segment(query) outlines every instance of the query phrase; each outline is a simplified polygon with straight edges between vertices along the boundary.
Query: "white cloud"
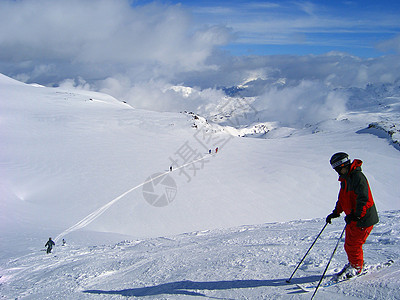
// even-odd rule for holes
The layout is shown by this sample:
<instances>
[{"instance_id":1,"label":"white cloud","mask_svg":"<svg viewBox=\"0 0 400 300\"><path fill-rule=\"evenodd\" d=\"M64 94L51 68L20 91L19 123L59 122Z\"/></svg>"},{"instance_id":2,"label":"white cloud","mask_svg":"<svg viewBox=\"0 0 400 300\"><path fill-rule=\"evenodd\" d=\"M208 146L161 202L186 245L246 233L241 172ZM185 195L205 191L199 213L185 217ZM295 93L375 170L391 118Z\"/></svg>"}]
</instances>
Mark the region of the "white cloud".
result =
<instances>
[{"instance_id":1,"label":"white cloud","mask_svg":"<svg viewBox=\"0 0 400 300\"><path fill-rule=\"evenodd\" d=\"M208 113L207 107L212 104L215 105L224 97L223 91L210 88L201 90L195 88L190 89L190 93L184 92L188 89L180 89L177 87L173 88L170 83L163 80L153 80L138 82L133 82L127 77L119 76L116 78L109 78L96 82L96 89L104 93L112 95L121 100L125 101L134 107L139 108L158 111L194 111L198 113Z\"/></svg>"},{"instance_id":2,"label":"white cloud","mask_svg":"<svg viewBox=\"0 0 400 300\"><path fill-rule=\"evenodd\" d=\"M382 50L385 51L390 51L394 50L397 54L400 54L400 34L397 35L397 36L391 39L378 43L377 47Z\"/></svg>"},{"instance_id":3,"label":"white cloud","mask_svg":"<svg viewBox=\"0 0 400 300\"><path fill-rule=\"evenodd\" d=\"M94 67L106 69L108 74L122 72L129 68L148 69L152 72L158 69L181 70L195 70L204 68L204 62L216 46L228 42L231 33L227 28L220 26L210 26L202 28L195 28L190 15L178 5L149 4L144 6L131 6L129 0L117 0L113 1L101 0L86 1L74 0L63 0L11 1L0 1L0 63L4 66L9 66L10 61L18 65L20 72L32 72L32 66L23 65L24 62L32 62L36 65L56 66L55 72L68 72L72 75L89 74L93 77L97 77L86 69ZM36 78L41 77L36 73L32 74ZM74 66L68 69L67 64Z\"/></svg>"},{"instance_id":4,"label":"white cloud","mask_svg":"<svg viewBox=\"0 0 400 300\"><path fill-rule=\"evenodd\" d=\"M331 90L321 83L314 81L301 81L298 86L287 87L282 89L274 87L270 89L260 97L255 104L261 119L272 121L278 121L282 126L298 127L302 127L308 124L315 124L322 120L333 119L346 110L347 97L340 92Z\"/></svg>"}]
</instances>

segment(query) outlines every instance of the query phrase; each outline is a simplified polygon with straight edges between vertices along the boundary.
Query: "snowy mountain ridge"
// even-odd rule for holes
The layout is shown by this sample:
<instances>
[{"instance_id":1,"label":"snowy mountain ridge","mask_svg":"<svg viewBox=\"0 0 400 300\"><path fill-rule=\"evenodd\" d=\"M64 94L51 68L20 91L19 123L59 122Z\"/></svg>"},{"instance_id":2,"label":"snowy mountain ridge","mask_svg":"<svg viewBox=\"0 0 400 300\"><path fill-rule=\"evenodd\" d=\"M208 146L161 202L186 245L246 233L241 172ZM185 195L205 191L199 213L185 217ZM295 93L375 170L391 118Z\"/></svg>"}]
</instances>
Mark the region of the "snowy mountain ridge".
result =
<instances>
[{"instance_id":1,"label":"snowy mountain ridge","mask_svg":"<svg viewBox=\"0 0 400 300\"><path fill-rule=\"evenodd\" d=\"M276 81L271 79L254 78L248 80L242 85L228 87L219 87L225 94L216 106L209 105L207 109L203 109L200 114L206 119L212 122L226 127L227 131L236 136L249 137L259 137L263 138L276 137L274 130L283 127L287 127L286 133L290 135L295 131L312 128L314 133L321 131L318 124L327 120L314 120L314 123L304 124L295 124L294 128L291 126L286 126L278 121L272 121L268 119L268 115L263 114L263 108L260 108L260 99L267 90L275 89L282 90L289 87L285 79L280 78ZM371 112L370 116L374 121L366 124L365 131L386 138L392 142L394 146L398 148L400 143L400 83L396 82L392 84L384 83L367 84L364 88L356 87L336 88L332 91L338 91L347 96L346 109L356 113L364 112L369 110ZM196 89L183 86L176 86L171 88L186 97L193 93L202 93ZM215 126L217 131L222 129ZM377 131L369 129L379 129Z\"/></svg>"}]
</instances>

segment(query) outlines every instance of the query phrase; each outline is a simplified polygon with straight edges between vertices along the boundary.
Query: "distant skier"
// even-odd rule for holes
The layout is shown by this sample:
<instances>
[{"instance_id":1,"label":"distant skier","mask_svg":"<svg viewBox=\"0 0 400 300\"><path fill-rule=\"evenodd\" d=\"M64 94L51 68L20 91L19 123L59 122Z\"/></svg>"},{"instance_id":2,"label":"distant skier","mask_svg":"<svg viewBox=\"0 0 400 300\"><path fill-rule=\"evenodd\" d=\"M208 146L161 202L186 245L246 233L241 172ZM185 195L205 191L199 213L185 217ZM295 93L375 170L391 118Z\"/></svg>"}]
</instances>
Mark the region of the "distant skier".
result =
<instances>
[{"instance_id":1,"label":"distant skier","mask_svg":"<svg viewBox=\"0 0 400 300\"><path fill-rule=\"evenodd\" d=\"M171 165L170 167L170 171L172 171L173 167Z\"/></svg>"},{"instance_id":2,"label":"distant skier","mask_svg":"<svg viewBox=\"0 0 400 300\"><path fill-rule=\"evenodd\" d=\"M51 253L52 249L52 248L55 244L51 237L50 237L46 244L45 243L45 247L47 247L47 254Z\"/></svg>"},{"instance_id":3,"label":"distant skier","mask_svg":"<svg viewBox=\"0 0 400 300\"><path fill-rule=\"evenodd\" d=\"M361 170L362 161L357 159L350 161L348 154L340 152L333 155L330 160L331 167L339 174L339 180L341 184L338 199L336 206L332 213L326 217L326 222L330 224L332 219L339 217L343 211L346 215L345 220L346 224L345 235L345 242L344 247L348 257L348 263L344 267L337 275L339 277L345 277L349 278L361 274L364 264L362 247L374 226L379 222L378 215L367 179Z\"/></svg>"},{"instance_id":4,"label":"distant skier","mask_svg":"<svg viewBox=\"0 0 400 300\"><path fill-rule=\"evenodd\" d=\"M213 153L212 152L210 148L209 150L209 154Z\"/></svg>"},{"instance_id":5,"label":"distant skier","mask_svg":"<svg viewBox=\"0 0 400 300\"><path fill-rule=\"evenodd\" d=\"M62 246L65 246L66 244L66 243L65 239L62 239Z\"/></svg>"},{"instance_id":6,"label":"distant skier","mask_svg":"<svg viewBox=\"0 0 400 300\"><path fill-rule=\"evenodd\" d=\"M218 153L219 148L218 147L215 149L215 153Z\"/></svg>"}]
</instances>

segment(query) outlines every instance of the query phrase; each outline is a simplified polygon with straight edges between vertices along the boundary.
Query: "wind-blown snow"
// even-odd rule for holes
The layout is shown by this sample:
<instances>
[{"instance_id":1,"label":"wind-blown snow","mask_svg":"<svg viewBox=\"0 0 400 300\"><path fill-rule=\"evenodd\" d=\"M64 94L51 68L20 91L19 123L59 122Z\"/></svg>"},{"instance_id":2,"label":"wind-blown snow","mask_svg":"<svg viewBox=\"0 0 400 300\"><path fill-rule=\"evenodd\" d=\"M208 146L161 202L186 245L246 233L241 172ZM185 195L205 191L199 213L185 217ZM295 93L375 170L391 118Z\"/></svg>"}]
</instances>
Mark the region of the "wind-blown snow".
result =
<instances>
[{"instance_id":1,"label":"wind-blown snow","mask_svg":"<svg viewBox=\"0 0 400 300\"><path fill-rule=\"evenodd\" d=\"M391 98L383 105L358 106L350 111L343 108L337 119L329 115L317 123L301 122L301 112L295 124L263 121L263 126L256 124L257 116L236 108L231 116L223 115L219 125L194 114L153 112L138 109L102 93L26 85L0 74L0 191L2 199L0 205L0 272L1 294L9 298L23 297L42 298L46 294L74 299L99 296L150 294L159 299L168 293L173 300L178 295L200 294L219 298L256 297L298 297L278 281L288 275L334 206L339 186L335 172L329 167L329 158L334 152L343 151L364 161L363 170L369 180L377 207L385 221L375 230L381 237L372 237L366 247L377 251L370 259L377 261L386 257L398 258L398 229L392 220L398 218L398 212L384 212L400 209L399 201L400 153L389 137L376 136L369 124L384 124L383 129L398 126L398 98ZM177 184L176 196L168 206L154 207L147 202L140 187L151 175L167 172ZM387 270L387 279L379 279L367 289L371 298L397 297L393 291L398 280L396 265ZM69 247L56 247L55 257L39 251L50 235L54 238L64 232ZM299 274L314 278L319 274L329 254L322 245L317 248L317 257L310 262L312 271ZM252 131L260 137L260 127L264 130L259 139L238 137ZM218 105L203 108L205 112L221 113ZM345 262L344 253L337 255L336 268ZM234 117L242 117L240 126L231 127ZM352 285L351 296L361 298L361 294ZM287 272L274 278L273 270ZM49 288L58 281L59 292ZM341 223L334 226L334 237L340 229ZM105 206L106 210L100 214L92 214ZM296 245L295 238L308 239ZM96 217L79 224L91 214ZM205 157L195 165L189 162ZM212 230L201 237L202 230ZM239 101L229 97L222 101ZM245 238L239 231L249 232ZM187 162L188 168L178 168ZM348 295L343 287L338 290ZM176 162L172 172L167 171ZM46 280L43 272L49 272Z\"/></svg>"}]
</instances>

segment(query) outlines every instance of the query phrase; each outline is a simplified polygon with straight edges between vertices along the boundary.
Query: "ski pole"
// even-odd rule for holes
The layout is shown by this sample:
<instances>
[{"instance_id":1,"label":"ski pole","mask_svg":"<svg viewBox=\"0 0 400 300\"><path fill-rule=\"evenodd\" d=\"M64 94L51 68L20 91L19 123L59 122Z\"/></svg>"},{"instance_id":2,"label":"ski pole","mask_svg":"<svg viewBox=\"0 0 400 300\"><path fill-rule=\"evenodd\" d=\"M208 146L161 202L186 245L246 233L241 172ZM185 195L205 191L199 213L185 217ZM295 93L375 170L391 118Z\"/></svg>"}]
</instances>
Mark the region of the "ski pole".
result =
<instances>
[{"instance_id":1,"label":"ski pole","mask_svg":"<svg viewBox=\"0 0 400 300\"><path fill-rule=\"evenodd\" d=\"M347 224L346 224L343 229L341 234L337 242L333 252L332 252L331 256L323 273L315 290L311 298L311 300L313 299L324 277L327 270L334 255L342 238L346 228Z\"/></svg>"},{"instance_id":2,"label":"ski pole","mask_svg":"<svg viewBox=\"0 0 400 300\"><path fill-rule=\"evenodd\" d=\"M313 247L317 240L320 236L326 227L328 223L325 223L324 227L322 229L310 247L306 253L297 266L288 280L285 281L288 283L290 283L290 281L297 270L303 261L310 251L312 247Z\"/></svg>"}]
</instances>

